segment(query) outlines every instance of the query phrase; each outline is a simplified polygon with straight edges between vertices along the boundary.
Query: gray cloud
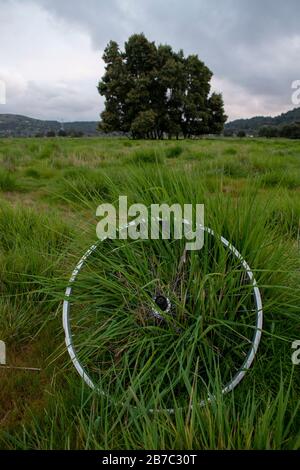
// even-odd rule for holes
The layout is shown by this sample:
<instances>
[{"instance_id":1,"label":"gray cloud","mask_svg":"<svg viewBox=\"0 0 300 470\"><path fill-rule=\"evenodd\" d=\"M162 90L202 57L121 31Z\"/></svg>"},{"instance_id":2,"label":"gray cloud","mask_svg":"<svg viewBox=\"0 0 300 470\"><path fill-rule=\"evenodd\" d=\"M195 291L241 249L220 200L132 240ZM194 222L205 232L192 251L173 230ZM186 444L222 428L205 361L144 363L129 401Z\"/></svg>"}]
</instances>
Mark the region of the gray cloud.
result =
<instances>
[{"instance_id":1,"label":"gray cloud","mask_svg":"<svg viewBox=\"0 0 300 470\"><path fill-rule=\"evenodd\" d=\"M260 114L275 114L292 107L291 100L291 81L300 78L299 62L300 52L300 31L299 26L300 4L298 0L223 0L187 0L183 2L179 0L114 0L110 1L94 0L77 1L71 0L0 0L0 2L12 5L18 2L30 6L37 5L47 12L54 24L62 30L71 30L91 38L90 48L100 54L109 40L113 39L119 42L121 46L130 34L143 31L149 39L170 44L176 49L183 48L186 53L197 53L207 64L215 74L214 86L224 92L226 109L231 118ZM77 117L80 113L81 99L76 94L70 99L69 110L72 114L72 106ZM82 95L90 95L85 88ZM96 105L90 109L93 115ZM63 96L67 99L68 95L64 92Z\"/></svg>"},{"instance_id":2,"label":"gray cloud","mask_svg":"<svg viewBox=\"0 0 300 470\"><path fill-rule=\"evenodd\" d=\"M22 114L43 119L66 120L64 121L98 119L100 109L103 105L103 100L97 96L97 92L94 89L94 84L90 82L64 83L56 83L48 82L38 83L34 81L29 81L22 92L16 93L16 88L10 85L7 89L7 101L9 110L4 106L0 108L0 112L8 112L16 114Z\"/></svg>"}]
</instances>

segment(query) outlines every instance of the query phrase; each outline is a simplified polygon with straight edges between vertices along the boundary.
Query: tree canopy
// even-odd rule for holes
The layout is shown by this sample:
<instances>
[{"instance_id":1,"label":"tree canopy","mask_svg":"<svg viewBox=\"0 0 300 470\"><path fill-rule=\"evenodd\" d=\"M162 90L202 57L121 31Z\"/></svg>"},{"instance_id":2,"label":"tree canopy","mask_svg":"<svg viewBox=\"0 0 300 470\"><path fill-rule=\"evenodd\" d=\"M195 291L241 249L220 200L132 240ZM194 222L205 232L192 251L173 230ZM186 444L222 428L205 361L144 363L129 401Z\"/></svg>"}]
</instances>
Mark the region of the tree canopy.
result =
<instances>
[{"instance_id":1,"label":"tree canopy","mask_svg":"<svg viewBox=\"0 0 300 470\"><path fill-rule=\"evenodd\" d=\"M101 115L100 129L106 132L112 132L116 131L130 133L133 138L163 138L166 134L169 138L181 135L185 137L197 136L210 133L217 134L221 133L226 119L223 102L222 94L212 93L210 83L213 74L206 65L195 55L184 56L183 50L175 53L169 45L157 45L153 42L148 41L144 34L134 34L126 41L123 52L115 41L110 41L104 51L103 58L106 65L104 75L99 83L98 88L100 94L105 97L105 108Z\"/></svg>"}]
</instances>

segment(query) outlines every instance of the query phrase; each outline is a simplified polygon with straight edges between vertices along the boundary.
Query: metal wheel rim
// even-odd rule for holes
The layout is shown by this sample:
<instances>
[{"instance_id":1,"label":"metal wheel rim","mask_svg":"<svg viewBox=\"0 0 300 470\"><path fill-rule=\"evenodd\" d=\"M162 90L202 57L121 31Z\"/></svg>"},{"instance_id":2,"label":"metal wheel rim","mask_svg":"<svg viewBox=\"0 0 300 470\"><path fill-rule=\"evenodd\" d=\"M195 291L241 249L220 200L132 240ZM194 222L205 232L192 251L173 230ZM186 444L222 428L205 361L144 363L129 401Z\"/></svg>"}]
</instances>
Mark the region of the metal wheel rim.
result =
<instances>
[{"instance_id":1,"label":"metal wheel rim","mask_svg":"<svg viewBox=\"0 0 300 470\"><path fill-rule=\"evenodd\" d=\"M257 311L255 329L250 348L246 357L238 372L234 376L222 389L222 394L225 395L234 389L241 381L251 366L256 355L259 345L261 339L263 323L263 311L261 295L255 277L248 264L240 253L227 239L222 236L216 236L214 232L211 228L201 225L200 229L207 232L213 237L219 239L222 243L241 263L247 275L249 282L251 282ZM90 388L105 396L107 396L104 390L99 389L94 383L78 359L72 339L70 320L70 299L72 292L72 286L89 256L96 250L101 242L106 239L102 239L90 247L81 258L73 271L66 289L65 294L66 298L63 303L63 310L62 319L65 336L65 342L68 352L73 364L79 375ZM205 399L200 401L198 405L203 406L216 398L212 394ZM167 409L168 412L173 413L175 409ZM184 223L190 225L190 221L184 220ZM121 228L121 229L128 228L129 223ZM149 409L150 413L151 412L160 410Z\"/></svg>"}]
</instances>

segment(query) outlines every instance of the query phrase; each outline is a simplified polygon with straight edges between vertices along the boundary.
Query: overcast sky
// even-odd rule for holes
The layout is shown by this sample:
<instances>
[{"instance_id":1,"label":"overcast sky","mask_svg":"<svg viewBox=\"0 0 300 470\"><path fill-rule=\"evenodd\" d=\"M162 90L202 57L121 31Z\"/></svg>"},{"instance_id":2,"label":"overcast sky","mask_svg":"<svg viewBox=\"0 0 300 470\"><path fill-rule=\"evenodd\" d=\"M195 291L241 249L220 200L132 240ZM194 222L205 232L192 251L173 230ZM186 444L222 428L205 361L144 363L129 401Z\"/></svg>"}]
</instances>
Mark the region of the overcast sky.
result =
<instances>
[{"instance_id":1,"label":"overcast sky","mask_svg":"<svg viewBox=\"0 0 300 470\"><path fill-rule=\"evenodd\" d=\"M0 0L0 79L6 83L7 104L0 104L0 113L16 113L44 119L73 120L98 120L99 113L103 108L103 100L98 94L96 86L105 69L101 57L106 44L111 39L115 40L122 46L130 34L143 31L149 39L161 43L168 43L176 50L182 48L186 54L195 53L205 62L214 73L213 89L223 93L226 111L230 119L260 115L275 115L293 108L291 100L291 83L300 78L300 0L99 0Z\"/></svg>"}]
</instances>

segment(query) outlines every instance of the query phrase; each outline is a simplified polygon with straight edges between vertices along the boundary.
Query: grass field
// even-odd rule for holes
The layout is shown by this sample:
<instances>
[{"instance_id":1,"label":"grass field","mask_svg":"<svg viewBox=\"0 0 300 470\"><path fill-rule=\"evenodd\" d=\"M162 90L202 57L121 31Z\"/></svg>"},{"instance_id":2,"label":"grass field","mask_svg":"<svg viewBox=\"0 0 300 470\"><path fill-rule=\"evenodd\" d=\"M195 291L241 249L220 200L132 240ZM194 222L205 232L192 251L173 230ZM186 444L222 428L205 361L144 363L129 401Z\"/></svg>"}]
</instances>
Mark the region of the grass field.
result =
<instances>
[{"instance_id":1,"label":"grass field","mask_svg":"<svg viewBox=\"0 0 300 470\"><path fill-rule=\"evenodd\" d=\"M180 141L133 141L125 139L2 139L0 143L0 337L7 345L7 368L0 367L1 386L0 403L0 449L300 449L300 365L292 365L292 341L300 339L300 142L280 139L211 139ZM95 393L82 383L65 351L61 315L65 287L72 270L79 258L96 239L96 207L103 202L116 202L119 195L128 195L129 202L158 203L205 203L205 224L229 239L249 262L261 289L265 318L262 339L256 359L240 385L230 394L222 396L220 392L221 381L217 374L208 378L217 400L202 407L197 406L204 390L196 376L201 356L193 363L179 354L172 356L183 340L168 332L158 336L156 328L146 328L147 335L135 334L135 323L123 323L124 335L133 338L130 351L121 356L121 378L112 380L112 368L106 370L104 383L108 391L106 396ZM95 297L109 308L116 303L124 309L126 293L133 285L144 286L147 282L146 252L137 264L137 257L127 258L130 273L128 289L113 291L107 277L103 296L95 289ZM210 288L212 293L207 307L218 315L217 282L205 286L198 279L204 296ZM146 362L136 377L132 372L131 359L139 356L145 350L153 363ZM104 341L110 344L115 340L116 331L111 327L105 334L100 331L93 348ZM173 414L164 411L149 413L149 403L156 408L165 404L164 386L168 391L168 406L176 408ZM173 394L172 388L180 377L185 389ZM107 272L114 267L108 255L102 258ZM178 367L172 374L165 367L174 360ZM172 262L172 252L165 256ZM41 370L25 370L21 368L37 368ZM91 301L78 297L82 303Z\"/></svg>"}]
</instances>

